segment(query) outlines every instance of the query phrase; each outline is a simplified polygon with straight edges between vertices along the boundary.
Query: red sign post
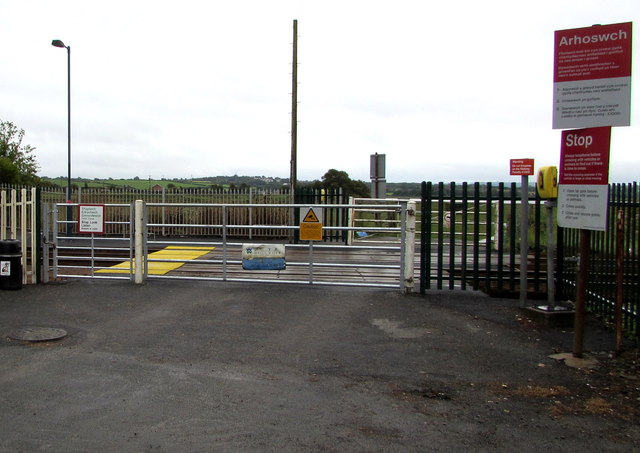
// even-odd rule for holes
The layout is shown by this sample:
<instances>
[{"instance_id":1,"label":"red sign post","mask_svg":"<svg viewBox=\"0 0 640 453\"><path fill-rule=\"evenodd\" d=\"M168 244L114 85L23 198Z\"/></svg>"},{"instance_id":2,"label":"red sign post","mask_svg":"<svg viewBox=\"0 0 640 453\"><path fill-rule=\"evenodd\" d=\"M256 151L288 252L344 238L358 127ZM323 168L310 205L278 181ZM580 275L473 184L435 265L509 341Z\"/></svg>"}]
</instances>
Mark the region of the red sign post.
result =
<instances>
[{"instance_id":1,"label":"red sign post","mask_svg":"<svg viewBox=\"0 0 640 453\"><path fill-rule=\"evenodd\" d=\"M521 176L521 207L520 211L521 215L520 219L521 225L528 225L528 210L529 206L528 199L528 176L534 175L534 159L526 158L522 159L510 159L510 175L517 175ZM520 305L523 309L526 303L528 287L527 280L528 268L527 270L528 236L528 230L525 228L520 228L521 237L520 242Z\"/></svg>"},{"instance_id":2,"label":"red sign post","mask_svg":"<svg viewBox=\"0 0 640 453\"><path fill-rule=\"evenodd\" d=\"M553 129L588 129L563 131L562 136L558 208L558 226L580 229L580 259L576 293L573 356L582 357L590 239L590 230L606 231L607 224L609 149L612 126L630 126L631 87L632 23L629 22L555 31L554 64Z\"/></svg>"},{"instance_id":3,"label":"red sign post","mask_svg":"<svg viewBox=\"0 0 640 453\"><path fill-rule=\"evenodd\" d=\"M607 231L608 180L611 127L600 127L563 131L562 135L558 207L558 226L580 229L580 251L579 270L576 288L573 355L581 358L583 354L584 330L586 311L586 292L588 276L590 237L590 230Z\"/></svg>"}]
</instances>

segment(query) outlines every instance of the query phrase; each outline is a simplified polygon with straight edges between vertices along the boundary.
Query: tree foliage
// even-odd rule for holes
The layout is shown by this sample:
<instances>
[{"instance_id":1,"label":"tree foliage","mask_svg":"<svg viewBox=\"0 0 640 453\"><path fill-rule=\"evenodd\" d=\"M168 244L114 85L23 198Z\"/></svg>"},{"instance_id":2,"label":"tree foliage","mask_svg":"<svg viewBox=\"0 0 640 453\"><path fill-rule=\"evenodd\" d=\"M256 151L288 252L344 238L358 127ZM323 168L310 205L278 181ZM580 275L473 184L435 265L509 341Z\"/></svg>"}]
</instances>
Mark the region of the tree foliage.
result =
<instances>
[{"instance_id":1,"label":"tree foliage","mask_svg":"<svg viewBox=\"0 0 640 453\"><path fill-rule=\"evenodd\" d=\"M366 198L370 198L370 188L368 184L360 180L352 180L346 172L333 169L329 169L322 177L322 181L316 181L313 185L318 188L331 189L337 189L342 188L345 192L347 196Z\"/></svg>"},{"instance_id":2,"label":"tree foliage","mask_svg":"<svg viewBox=\"0 0 640 453\"><path fill-rule=\"evenodd\" d=\"M0 121L0 182L10 184L35 184L38 180L36 174L39 167L32 153L36 149L28 145L23 145L24 130L17 128L12 122L4 121Z\"/></svg>"}]
</instances>

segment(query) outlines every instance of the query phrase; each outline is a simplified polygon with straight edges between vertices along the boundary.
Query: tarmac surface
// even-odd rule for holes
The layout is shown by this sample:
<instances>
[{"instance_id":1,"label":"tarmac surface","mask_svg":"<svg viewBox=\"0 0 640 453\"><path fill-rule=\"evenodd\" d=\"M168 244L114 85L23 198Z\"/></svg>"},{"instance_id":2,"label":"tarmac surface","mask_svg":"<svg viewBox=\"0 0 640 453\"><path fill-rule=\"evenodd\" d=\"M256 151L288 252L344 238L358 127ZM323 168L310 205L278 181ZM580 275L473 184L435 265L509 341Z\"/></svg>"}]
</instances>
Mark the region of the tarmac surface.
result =
<instances>
[{"instance_id":1,"label":"tarmac surface","mask_svg":"<svg viewBox=\"0 0 640 453\"><path fill-rule=\"evenodd\" d=\"M122 281L71 280L67 282L27 286L18 291L0 291L0 452L163 452L268 451L372 452L383 451L500 451L638 451L640 440L636 393L608 397L613 335L591 321L587 328L585 348L599 362L595 369L572 368L548 356L572 350L572 330L537 326L518 309L518 300L490 298L479 292L433 291L424 296L402 294L395 290L295 285L157 281L138 286ZM65 330L69 335L60 341L28 342L10 338L15 330L40 327ZM638 388L637 376L626 376Z\"/></svg>"}]
</instances>

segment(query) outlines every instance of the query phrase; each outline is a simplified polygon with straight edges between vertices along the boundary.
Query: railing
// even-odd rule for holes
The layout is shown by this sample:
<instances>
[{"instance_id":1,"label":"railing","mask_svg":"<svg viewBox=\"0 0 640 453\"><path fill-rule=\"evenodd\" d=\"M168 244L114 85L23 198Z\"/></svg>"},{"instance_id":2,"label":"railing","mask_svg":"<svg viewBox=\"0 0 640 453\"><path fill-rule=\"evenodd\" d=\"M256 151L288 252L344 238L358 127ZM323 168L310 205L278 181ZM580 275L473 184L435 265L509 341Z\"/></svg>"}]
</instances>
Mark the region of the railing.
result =
<instances>
[{"instance_id":1,"label":"railing","mask_svg":"<svg viewBox=\"0 0 640 453\"><path fill-rule=\"evenodd\" d=\"M586 302L589 310L608 321L614 321L616 302L619 298L623 317L623 328L627 334L640 339L640 187L636 182L629 184L610 184L609 189L608 225L607 231L591 231L589 253L589 273ZM562 228L559 230L558 251L558 267L557 271L558 291L561 297L568 300L575 300L575 291L577 283L577 266L579 254L579 230ZM615 263L619 257L620 269Z\"/></svg>"},{"instance_id":2,"label":"railing","mask_svg":"<svg viewBox=\"0 0 640 453\"><path fill-rule=\"evenodd\" d=\"M247 239L288 239L291 232L265 226L299 222L294 213L289 208L268 206L290 202L288 189L274 190L257 190L169 189L154 190L77 188L72 195L73 203L121 204L129 205L136 200L143 200L147 203L159 203L165 205L154 207L147 212L151 223L169 225L153 231L156 237L214 237L222 235L220 228L192 228L189 224L221 224L222 212L218 205L243 204L244 206L229 212L229 222L238 225L259 225L261 228L238 228L227 232L230 236ZM338 205L347 204L341 190L321 190L302 188L297 192L296 204L328 204ZM129 214L126 209L112 209L107 212L109 224L107 234L125 236L127 232L123 225ZM333 226L346 226L348 221L346 208L326 209L325 225ZM49 188L43 193L43 202L65 203L65 195L63 191ZM323 240L334 242L345 242L346 232L327 229ZM177 209L171 205L186 203L205 204L213 205L206 209L191 210L185 209ZM61 210L58 215L61 220L73 220L73 217L66 219L67 211ZM76 211L72 210L68 213L74 217ZM64 227L61 223L61 232Z\"/></svg>"},{"instance_id":3,"label":"railing","mask_svg":"<svg viewBox=\"0 0 640 453\"><path fill-rule=\"evenodd\" d=\"M515 184L470 184L442 183L434 184L429 182L422 185L421 252L421 293L433 287L440 290L444 287L466 289L469 285L475 290L482 290L490 294L515 293L519 288L519 236L516 229L519 207L518 189ZM542 233L545 226L542 222L540 199L533 200L533 217L537 220L530 230L530 251L534 266L528 276L528 289L534 295L546 288L546 275L543 268L542 251L546 240Z\"/></svg>"}]
</instances>

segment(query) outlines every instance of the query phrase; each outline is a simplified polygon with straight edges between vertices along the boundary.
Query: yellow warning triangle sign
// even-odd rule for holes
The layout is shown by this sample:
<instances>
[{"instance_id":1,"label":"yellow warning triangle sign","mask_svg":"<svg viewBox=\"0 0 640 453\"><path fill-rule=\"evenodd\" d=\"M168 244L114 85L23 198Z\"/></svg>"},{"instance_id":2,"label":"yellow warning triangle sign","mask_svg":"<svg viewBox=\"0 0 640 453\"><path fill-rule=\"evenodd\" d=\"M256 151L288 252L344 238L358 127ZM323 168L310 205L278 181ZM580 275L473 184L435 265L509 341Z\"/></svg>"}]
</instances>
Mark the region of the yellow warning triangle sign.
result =
<instances>
[{"instance_id":1,"label":"yellow warning triangle sign","mask_svg":"<svg viewBox=\"0 0 640 453\"><path fill-rule=\"evenodd\" d=\"M313 222L317 223L320 221L319 220L312 208L310 208L307 213L303 220L303 222Z\"/></svg>"}]
</instances>

